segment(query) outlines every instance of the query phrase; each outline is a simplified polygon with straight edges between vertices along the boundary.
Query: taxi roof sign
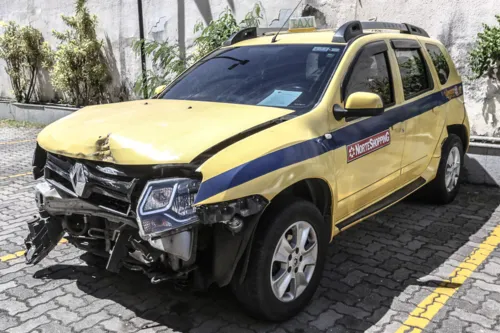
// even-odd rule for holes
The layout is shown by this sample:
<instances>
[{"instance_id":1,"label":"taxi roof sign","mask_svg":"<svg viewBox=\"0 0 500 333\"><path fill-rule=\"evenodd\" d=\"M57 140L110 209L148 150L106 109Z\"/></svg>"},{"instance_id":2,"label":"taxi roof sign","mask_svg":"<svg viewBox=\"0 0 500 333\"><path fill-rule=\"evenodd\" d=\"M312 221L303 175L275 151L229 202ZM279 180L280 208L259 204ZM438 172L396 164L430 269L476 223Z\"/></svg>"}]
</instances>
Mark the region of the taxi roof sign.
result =
<instances>
[{"instance_id":1,"label":"taxi roof sign","mask_svg":"<svg viewBox=\"0 0 500 333\"><path fill-rule=\"evenodd\" d=\"M306 16L308 17L304 17L290 18L289 23L289 29L287 29L291 32L297 32L312 31L316 30L316 26L315 17L313 16Z\"/></svg>"}]
</instances>

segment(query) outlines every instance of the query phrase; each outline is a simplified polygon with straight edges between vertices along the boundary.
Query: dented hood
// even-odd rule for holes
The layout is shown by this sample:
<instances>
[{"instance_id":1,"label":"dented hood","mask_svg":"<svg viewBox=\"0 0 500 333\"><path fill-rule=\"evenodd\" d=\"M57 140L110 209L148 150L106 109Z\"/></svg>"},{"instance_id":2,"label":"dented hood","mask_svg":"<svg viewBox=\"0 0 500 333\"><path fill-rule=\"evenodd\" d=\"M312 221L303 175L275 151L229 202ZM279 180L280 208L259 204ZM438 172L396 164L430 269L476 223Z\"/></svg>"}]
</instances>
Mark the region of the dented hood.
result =
<instances>
[{"instance_id":1,"label":"dented hood","mask_svg":"<svg viewBox=\"0 0 500 333\"><path fill-rule=\"evenodd\" d=\"M222 141L248 129L288 114L294 111L277 108L219 103L172 100L148 100L86 107L46 127L38 136L38 144L47 151L71 157L129 165L137 165L175 163L189 163L198 155Z\"/></svg>"}]
</instances>

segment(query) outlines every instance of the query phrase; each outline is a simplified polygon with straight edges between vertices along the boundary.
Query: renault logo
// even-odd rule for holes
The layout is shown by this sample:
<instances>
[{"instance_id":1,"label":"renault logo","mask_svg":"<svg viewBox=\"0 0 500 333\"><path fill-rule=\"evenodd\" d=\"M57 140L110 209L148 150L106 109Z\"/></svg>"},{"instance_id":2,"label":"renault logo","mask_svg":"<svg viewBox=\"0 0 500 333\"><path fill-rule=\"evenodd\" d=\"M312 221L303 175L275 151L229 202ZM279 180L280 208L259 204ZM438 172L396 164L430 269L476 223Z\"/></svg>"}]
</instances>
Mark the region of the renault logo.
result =
<instances>
[{"instance_id":1,"label":"renault logo","mask_svg":"<svg viewBox=\"0 0 500 333\"><path fill-rule=\"evenodd\" d=\"M71 182L75 192L79 197L83 197L86 187L87 183L87 179L86 168L83 164L79 163L75 163L75 164L70 171L70 176Z\"/></svg>"}]
</instances>

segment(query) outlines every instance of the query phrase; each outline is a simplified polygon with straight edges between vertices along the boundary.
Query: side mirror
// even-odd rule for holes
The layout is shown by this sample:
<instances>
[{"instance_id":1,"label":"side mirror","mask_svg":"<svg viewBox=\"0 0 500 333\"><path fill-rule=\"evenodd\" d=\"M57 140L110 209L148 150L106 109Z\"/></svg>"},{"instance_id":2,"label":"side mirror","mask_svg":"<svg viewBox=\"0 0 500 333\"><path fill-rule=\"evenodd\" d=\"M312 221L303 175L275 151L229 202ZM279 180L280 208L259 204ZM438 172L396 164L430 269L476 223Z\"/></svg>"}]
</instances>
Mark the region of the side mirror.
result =
<instances>
[{"instance_id":1,"label":"side mirror","mask_svg":"<svg viewBox=\"0 0 500 333\"><path fill-rule=\"evenodd\" d=\"M350 117L364 117L377 116L383 114L384 111L383 102L380 96L374 93L364 92L356 92L349 95L345 104L345 109L340 106L336 104L334 107L334 114L335 118L339 120L343 118Z\"/></svg>"},{"instance_id":2,"label":"side mirror","mask_svg":"<svg viewBox=\"0 0 500 333\"><path fill-rule=\"evenodd\" d=\"M166 85L163 85L156 87L154 91L154 95L156 96L160 94L160 93L164 91L167 86Z\"/></svg>"}]
</instances>

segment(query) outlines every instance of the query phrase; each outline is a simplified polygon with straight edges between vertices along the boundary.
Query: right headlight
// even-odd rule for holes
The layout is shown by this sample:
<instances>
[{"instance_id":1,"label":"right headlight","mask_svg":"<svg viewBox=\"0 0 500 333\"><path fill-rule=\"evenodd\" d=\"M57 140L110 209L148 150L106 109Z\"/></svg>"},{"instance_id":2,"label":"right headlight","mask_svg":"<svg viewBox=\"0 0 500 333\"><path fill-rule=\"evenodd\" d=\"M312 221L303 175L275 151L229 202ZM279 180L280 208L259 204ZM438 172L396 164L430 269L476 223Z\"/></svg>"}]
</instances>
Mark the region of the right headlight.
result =
<instances>
[{"instance_id":1,"label":"right headlight","mask_svg":"<svg viewBox=\"0 0 500 333\"><path fill-rule=\"evenodd\" d=\"M148 182L140 198L137 210L137 217L141 234L143 236L155 236L176 229L182 228L199 221L194 205L195 197L200 185L200 181L186 178L173 178Z\"/></svg>"}]
</instances>

